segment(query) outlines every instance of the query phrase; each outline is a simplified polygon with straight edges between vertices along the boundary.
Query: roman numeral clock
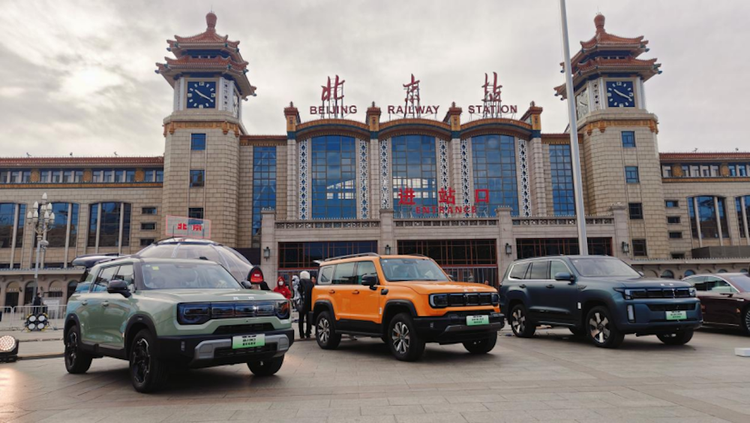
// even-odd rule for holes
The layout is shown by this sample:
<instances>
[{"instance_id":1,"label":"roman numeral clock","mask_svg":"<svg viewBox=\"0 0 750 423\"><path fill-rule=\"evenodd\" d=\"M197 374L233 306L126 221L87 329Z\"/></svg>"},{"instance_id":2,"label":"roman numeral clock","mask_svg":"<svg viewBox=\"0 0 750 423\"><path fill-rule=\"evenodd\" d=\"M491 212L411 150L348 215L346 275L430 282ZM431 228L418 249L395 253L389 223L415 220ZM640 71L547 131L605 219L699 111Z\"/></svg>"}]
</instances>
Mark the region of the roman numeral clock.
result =
<instances>
[{"instance_id":1,"label":"roman numeral clock","mask_svg":"<svg viewBox=\"0 0 750 423\"><path fill-rule=\"evenodd\" d=\"M187 108L196 108L200 109L207 108L215 108L216 104L216 81L189 81L187 85Z\"/></svg>"},{"instance_id":2,"label":"roman numeral clock","mask_svg":"<svg viewBox=\"0 0 750 423\"><path fill-rule=\"evenodd\" d=\"M608 107L635 107L635 102L633 86L633 81L606 81L606 88Z\"/></svg>"}]
</instances>

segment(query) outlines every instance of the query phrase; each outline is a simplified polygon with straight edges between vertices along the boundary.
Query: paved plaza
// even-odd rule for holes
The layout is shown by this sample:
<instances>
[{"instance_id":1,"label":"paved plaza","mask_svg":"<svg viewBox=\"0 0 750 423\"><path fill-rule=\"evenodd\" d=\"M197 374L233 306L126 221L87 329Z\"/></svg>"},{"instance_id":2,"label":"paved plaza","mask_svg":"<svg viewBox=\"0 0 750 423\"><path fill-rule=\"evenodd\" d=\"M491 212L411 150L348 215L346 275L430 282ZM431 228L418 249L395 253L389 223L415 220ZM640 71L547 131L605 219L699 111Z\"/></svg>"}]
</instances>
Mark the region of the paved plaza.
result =
<instances>
[{"instance_id":1,"label":"paved plaza","mask_svg":"<svg viewBox=\"0 0 750 423\"><path fill-rule=\"evenodd\" d=\"M683 347L666 347L654 337L636 338L630 335L619 350L602 350L568 336L567 330L540 330L533 339L514 338L503 329L496 349L488 356L469 356L462 347L429 345L423 360L414 364L395 361L382 342L368 339L345 340L337 351L321 351L314 341L295 342L278 376L263 379L255 377L242 365L199 370L173 375L169 387L154 395L136 394L129 381L126 362L112 359L96 360L86 375L68 375L61 358L23 360L13 364L0 364L0 422L190 422L194 421L395 422L637 422L750 422L750 360L732 355L735 347L750 347L750 339L730 331L700 330L691 343ZM45 348L52 353L58 341L25 342L20 347Z\"/></svg>"}]
</instances>

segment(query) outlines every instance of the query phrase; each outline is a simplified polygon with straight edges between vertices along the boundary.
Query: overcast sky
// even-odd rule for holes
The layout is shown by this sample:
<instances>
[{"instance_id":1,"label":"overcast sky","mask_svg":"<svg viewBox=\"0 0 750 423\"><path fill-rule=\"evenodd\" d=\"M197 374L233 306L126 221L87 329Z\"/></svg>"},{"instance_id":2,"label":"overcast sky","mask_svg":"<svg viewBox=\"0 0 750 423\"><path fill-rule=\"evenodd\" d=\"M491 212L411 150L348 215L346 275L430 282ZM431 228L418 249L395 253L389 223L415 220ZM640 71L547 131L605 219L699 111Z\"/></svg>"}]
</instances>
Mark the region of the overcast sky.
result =
<instances>
[{"instance_id":1,"label":"overcast sky","mask_svg":"<svg viewBox=\"0 0 750 423\"><path fill-rule=\"evenodd\" d=\"M205 31L205 14L212 8L218 17L217 32L239 41L242 55L249 63L248 77L259 95L244 103L244 124L250 134L284 134L283 108L292 100L299 108L303 122L311 119L308 106L317 104L325 78L337 74L346 80L346 102L360 107L355 119L364 120L364 110L373 101L382 106L403 102L403 86L413 72L421 81L422 104L440 105L440 120L453 100L465 109L463 119L468 119L467 106L481 100L485 73L498 72L505 104L517 104L520 116L532 100L543 107L543 132L563 132L567 123L566 104L554 96L553 87L564 82L559 65L562 59L558 2L553 0L417 1L277 1L175 1L34 1L0 0L0 156L97 155L163 155L162 119L172 111L172 88L155 70L154 62L163 62L167 38L192 35ZM748 114L750 55L745 53L750 40L750 1L648 1L572 0L567 3L572 54L595 33L593 19L598 10L606 16L606 31L625 37L645 35L651 51L641 57L659 59L664 73L646 82L647 108L659 117L661 151L719 151L750 150L743 128Z\"/></svg>"}]
</instances>

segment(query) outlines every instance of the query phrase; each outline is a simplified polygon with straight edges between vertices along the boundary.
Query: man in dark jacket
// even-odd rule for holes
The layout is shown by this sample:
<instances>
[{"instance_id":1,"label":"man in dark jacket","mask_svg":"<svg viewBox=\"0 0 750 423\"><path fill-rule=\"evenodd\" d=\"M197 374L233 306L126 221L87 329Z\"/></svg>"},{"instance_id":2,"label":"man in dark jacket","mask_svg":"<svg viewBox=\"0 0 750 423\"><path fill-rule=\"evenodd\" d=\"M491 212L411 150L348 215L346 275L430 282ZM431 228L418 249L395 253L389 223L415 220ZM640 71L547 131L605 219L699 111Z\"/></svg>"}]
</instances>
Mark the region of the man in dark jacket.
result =
<instances>
[{"instance_id":1,"label":"man in dark jacket","mask_svg":"<svg viewBox=\"0 0 750 423\"><path fill-rule=\"evenodd\" d=\"M301 307L299 311L299 318L298 325L300 338L310 338L311 334L312 317L310 311L311 313L312 306L311 301L313 285L311 281L309 272L305 271L300 273L299 290L301 298ZM303 325L306 320L306 330L304 330Z\"/></svg>"}]
</instances>

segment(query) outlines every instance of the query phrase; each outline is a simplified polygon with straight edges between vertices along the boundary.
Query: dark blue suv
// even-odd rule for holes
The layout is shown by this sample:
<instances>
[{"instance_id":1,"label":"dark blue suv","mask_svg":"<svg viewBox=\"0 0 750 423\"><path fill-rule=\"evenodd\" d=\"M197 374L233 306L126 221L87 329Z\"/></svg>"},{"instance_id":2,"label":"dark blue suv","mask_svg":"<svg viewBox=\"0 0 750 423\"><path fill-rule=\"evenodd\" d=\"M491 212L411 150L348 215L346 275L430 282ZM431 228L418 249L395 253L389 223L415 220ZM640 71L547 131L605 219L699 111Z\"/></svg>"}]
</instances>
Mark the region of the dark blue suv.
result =
<instances>
[{"instance_id":1,"label":"dark blue suv","mask_svg":"<svg viewBox=\"0 0 750 423\"><path fill-rule=\"evenodd\" d=\"M535 258L515 261L506 271L500 291L501 306L515 335L519 337L532 337L538 325L566 326L576 335L585 336L598 347L615 348L622 343L625 334L656 335L663 343L671 345L681 345L690 341L694 330L702 324L701 307L694 288L688 283L665 279L648 279L619 259L605 256L557 256Z\"/></svg>"}]
</instances>

